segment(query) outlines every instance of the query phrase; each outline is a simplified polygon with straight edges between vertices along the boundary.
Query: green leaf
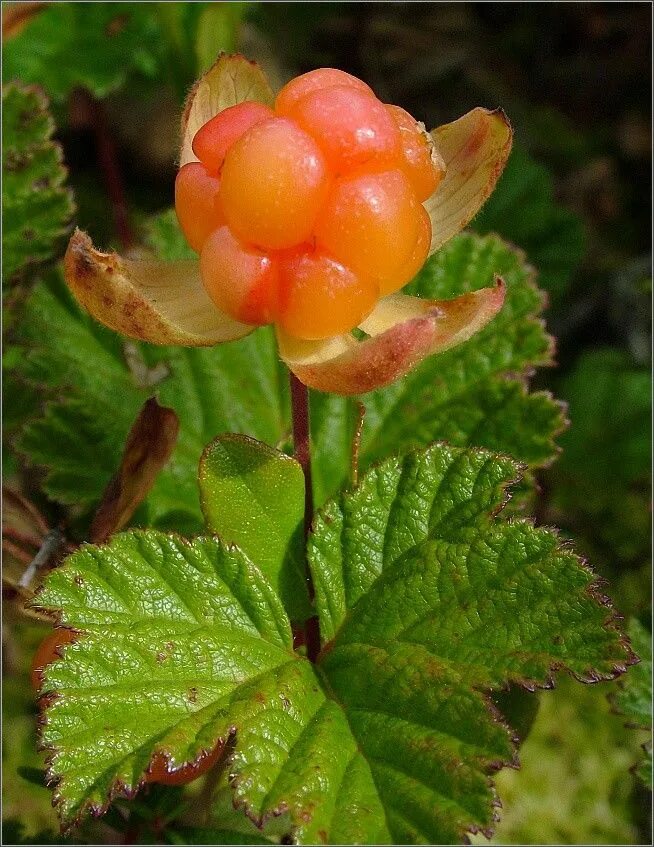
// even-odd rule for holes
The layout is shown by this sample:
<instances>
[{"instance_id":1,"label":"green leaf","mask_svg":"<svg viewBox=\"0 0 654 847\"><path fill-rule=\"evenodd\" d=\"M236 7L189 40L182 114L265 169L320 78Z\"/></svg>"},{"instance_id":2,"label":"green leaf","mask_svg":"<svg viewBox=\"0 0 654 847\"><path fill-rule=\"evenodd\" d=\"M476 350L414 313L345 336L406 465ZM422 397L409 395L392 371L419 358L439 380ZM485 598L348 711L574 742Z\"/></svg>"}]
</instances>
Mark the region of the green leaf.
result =
<instances>
[{"instance_id":1,"label":"green leaf","mask_svg":"<svg viewBox=\"0 0 654 847\"><path fill-rule=\"evenodd\" d=\"M651 728L652 712L652 636L636 618L632 618L629 625L628 632L634 650L640 659L639 663L630 669L622 682L620 692L616 696L614 702L617 709L625 715L629 724L647 729Z\"/></svg>"},{"instance_id":2,"label":"green leaf","mask_svg":"<svg viewBox=\"0 0 654 847\"><path fill-rule=\"evenodd\" d=\"M56 796L65 819L77 816L85 808L106 809L108 794L122 782L127 794L137 786L154 750L164 750L174 764L194 759L205 750L213 749L221 733L226 741L233 733L227 710L232 700L246 701L256 695L260 678L285 672L286 667L298 664L291 653L292 641L289 623L274 592L257 568L239 551L208 537L189 542L152 531L118 534L106 548L86 546L69 558L66 565L52 573L38 599L40 607L62 609L62 622L86 633L84 638L65 650L65 659L48 666L43 690L57 690L61 695L48 709L41 740L54 748L50 771L62 777Z\"/></svg>"},{"instance_id":3,"label":"green leaf","mask_svg":"<svg viewBox=\"0 0 654 847\"><path fill-rule=\"evenodd\" d=\"M224 541L236 543L250 559L256 563L275 587L291 619L302 622L311 615L306 586L303 527L305 482L302 469L296 460L262 443L245 436L229 434L217 437L202 454L199 471L200 497L207 528L221 536Z\"/></svg>"},{"instance_id":4,"label":"green leaf","mask_svg":"<svg viewBox=\"0 0 654 847\"><path fill-rule=\"evenodd\" d=\"M292 652L288 619L267 580L242 552L209 538L187 542L152 531L116 535L107 547L84 547L48 576L37 604L61 615L61 622L84 633L46 672L45 689L58 692L46 704L43 741L51 750L51 776L59 778L57 799L65 819L76 819L86 808L103 809L111 792L132 793L137 787L154 751L163 751L178 765L223 741L234 741L228 767L235 800L257 823L285 811L299 843L458 843L466 830L490 827L495 798L487 775L515 756L511 734L484 692L516 681L526 686L547 685L553 668L565 667L582 679L612 678L631 657L593 593L593 575L547 530L498 518L508 482L519 472L514 462L490 453L437 446L372 469L357 489L328 504L317 519L309 548L325 645L316 666Z\"/></svg>"},{"instance_id":5,"label":"green leaf","mask_svg":"<svg viewBox=\"0 0 654 847\"><path fill-rule=\"evenodd\" d=\"M79 4L69 3L55 3L36 14L19 34L4 43L3 70L5 79L18 78L25 82L40 84L53 99L62 103L76 87L86 88L98 97L104 97L121 87L132 73L136 72L151 78L156 72L161 51L162 38L156 17L148 5L108 3Z\"/></svg>"},{"instance_id":6,"label":"green leaf","mask_svg":"<svg viewBox=\"0 0 654 847\"><path fill-rule=\"evenodd\" d=\"M546 168L537 162L522 147L514 145L511 155L497 187L471 226L481 234L496 233L525 250L529 260L538 270L540 283L552 296L561 297L584 254L584 232L580 218L572 212L557 204L554 199L553 182Z\"/></svg>"},{"instance_id":7,"label":"green leaf","mask_svg":"<svg viewBox=\"0 0 654 847\"><path fill-rule=\"evenodd\" d=\"M400 381L363 397L366 413L359 459L361 470L390 455L438 440L446 440L458 446L476 445L506 453L534 468L547 465L557 453L553 438L565 427L563 408L546 392L528 393L525 386L527 374L536 366L551 364L552 341L538 316L544 301L533 281L533 272L514 251L498 238L463 234L450 241L433 256L406 292L430 298L448 298L491 284L494 273L501 275L507 284L507 298L499 315L482 331L461 346L429 359ZM352 400L315 393L312 397L312 418L314 445L314 483L317 504L336 493L349 477L348 461L356 417Z\"/></svg>"},{"instance_id":8,"label":"green leaf","mask_svg":"<svg viewBox=\"0 0 654 847\"><path fill-rule=\"evenodd\" d=\"M48 110L47 100L38 88L12 83L2 87L3 122L2 126L3 168L2 200L3 206L3 286L16 281L21 275L53 257L67 228L74 209L71 192L64 185L67 175L60 146L52 140L54 124Z\"/></svg>"}]
</instances>

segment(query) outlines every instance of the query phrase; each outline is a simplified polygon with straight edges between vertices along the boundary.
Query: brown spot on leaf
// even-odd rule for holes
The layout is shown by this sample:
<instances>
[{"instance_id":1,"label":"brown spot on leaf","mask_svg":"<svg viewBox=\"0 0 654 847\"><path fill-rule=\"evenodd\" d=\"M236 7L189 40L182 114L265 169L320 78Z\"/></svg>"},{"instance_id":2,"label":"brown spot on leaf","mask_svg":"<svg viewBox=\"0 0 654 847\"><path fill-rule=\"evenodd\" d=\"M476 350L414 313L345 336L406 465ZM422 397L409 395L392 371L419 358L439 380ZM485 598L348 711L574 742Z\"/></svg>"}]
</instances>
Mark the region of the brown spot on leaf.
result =
<instances>
[{"instance_id":1,"label":"brown spot on leaf","mask_svg":"<svg viewBox=\"0 0 654 847\"><path fill-rule=\"evenodd\" d=\"M215 747L211 750L202 750L195 759L174 767L171 762L170 754L162 750L158 751L153 755L145 775L146 782L170 785L185 785L201 776L220 762L228 746L223 740L219 739Z\"/></svg>"},{"instance_id":2,"label":"brown spot on leaf","mask_svg":"<svg viewBox=\"0 0 654 847\"><path fill-rule=\"evenodd\" d=\"M188 690L187 694L187 698L190 703L196 703L198 698L198 688L193 686Z\"/></svg>"},{"instance_id":3,"label":"brown spot on leaf","mask_svg":"<svg viewBox=\"0 0 654 847\"><path fill-rule=\"evenodd\" d=\"M122 13L108 22L105 28L106 35L110 37L114 37L124 30L129 20L129 14L125 13Z\"/></svg>"}]
</instances>

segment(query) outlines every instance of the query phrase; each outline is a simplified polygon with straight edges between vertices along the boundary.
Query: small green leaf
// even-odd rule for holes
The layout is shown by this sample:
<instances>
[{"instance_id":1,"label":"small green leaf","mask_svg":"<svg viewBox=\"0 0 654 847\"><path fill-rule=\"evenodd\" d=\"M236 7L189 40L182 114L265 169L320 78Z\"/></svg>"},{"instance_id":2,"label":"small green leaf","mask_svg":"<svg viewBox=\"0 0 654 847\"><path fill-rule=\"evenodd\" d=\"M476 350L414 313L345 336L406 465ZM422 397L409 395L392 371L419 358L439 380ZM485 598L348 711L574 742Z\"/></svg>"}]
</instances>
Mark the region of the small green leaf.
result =
<instances>
[{"instance_id":1,"label":"small green leaf","mask_svg":"<svg viewBox=\"0 0 654 847\"><path fill-rule=\"evenodd\" d=\"M12 83L3 87L2 96L3 121L2 130L3 160L3 286L15 281L27 270L52 259L66 231L74 209L71 192L64 185L67 175L60 146L52 140L54 124L48 110L48 102L39 88Z\"/></svg>"},{"instance_id":2,"label":"small green leaf","mask_svg":"<svg viewBox=\"0 0 654 847\"><path fill-rule=\"evenodd\" d=\"M613 678L632 657L593 591L593 575L549 532L526 522L506 522L498 516L508 483L519 473L514 462L491 453L437 445L372 469L356 489L329 503L317 518L309 547L324 645L316 666L291 651L289 623L268 581L242 552L209 538L186 542L153 531L115 536L107 547L84 547L48 576L37 603L50 611L60 610L61 622L84 633L46 672L45 689L58 692L46 702L43 740L51 749L51 777L59 778L57 800L65 820L75 819L87 808L102 810L112 792L134 792L155 750L167 753L177 765L231 738L235 744L227 765L235 802L258 824L285 811L294 837L301 843L458 843L468 830L489 828L495 802L488 775L514 757L514 739L484 692L515 682L528 687L547 684L554 668L566 667L581 679Z\"/></svg>"},{"instance_id":3,"label":"small green leaf","mask_svg":"<svg viewBox=\"0 0 654 847\"><path fill-rule=\"evenodd\" d=\"M228 434L217 437L202 454L199 470L200 499L208 530L217 533L226 543L235 542L251 560L256 563L278 591L291 620L303 621L311 614L306 585L303 532L305 483L302 469L296 460L260 442L245 436Z\"/></svg>"}]
</instances>

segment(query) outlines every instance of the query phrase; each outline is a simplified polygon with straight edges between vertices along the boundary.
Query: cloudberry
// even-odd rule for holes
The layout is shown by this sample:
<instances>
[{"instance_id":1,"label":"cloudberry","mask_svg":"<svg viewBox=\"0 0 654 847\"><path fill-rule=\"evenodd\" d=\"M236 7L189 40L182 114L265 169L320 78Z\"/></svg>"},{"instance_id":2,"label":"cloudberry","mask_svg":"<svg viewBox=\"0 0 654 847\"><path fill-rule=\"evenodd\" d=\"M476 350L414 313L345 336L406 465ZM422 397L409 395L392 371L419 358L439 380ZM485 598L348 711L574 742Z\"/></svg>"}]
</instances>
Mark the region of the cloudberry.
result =
<instances>
[{"instance_id":1,"label":"cloudberry","mask_svg":"<svg viewBox=\"0 0 654 847\"><path fill-rule=\"evenodd\" d=\"M255 124L227 153L223 167L220 192L223 208L230 228L243 239L262 247L275 249L292 247L308 239L311 235L316 217L325 197L328 183L327 167L323 156L315 141L293 122L286 118L275 117Z\"/></svg>"},{"instance_id":2,"label":"cloudberry","mask_svg":"<svg viewBox=\"0 0 654 847\"><path fill-rule=\"evenodd\" d=\"M300 250L282 259L280 269L280 312L279 323L288 334L307 339L319 339L345 332L358 325L373 308L379 296L379 288L370 278L356 273L323 251L317 250Z\"/></svg>"},{"instance_id":3,"label":"cloudberry","mask_svg":"<svg viewBox=\"0 0 654 847\"><path fill-rule=\"evenodd\" d=\"M223 226L212 234L205 242L200 259L201 274L205 288L217 307L238 321L255 325L263 325L274 321L276 316L275 302L277 297L278 260L250 245L245 245L237 240L228 227Z\"/></svg>"},{"instance_id":4,"label":"cloudberry","mask_svg":"<svg viewBox=\"0 0 654 847\"><path fill-rule=\"evenodd\" d=\"M398 160L400 152L400 132L390 113L380 101L364 92L346 86L337 86L312 92L299 100L289 111L289 116L314 138L322 150L332 171L336 174L346 173L355 167L369 163L390 166Z\"/></svg>"},{"instance_id":5,"label":"cloudberry","mask_svg":"<svg viewBox=\"0 0 654 847\"><path fill-rule=\"evenodd\" d=\"M378 298L398 290L416 274L427 257L432 237L430 220L422 204L435 191L443 174L432 156L430 141L421 127L405 110L382 104L366 84L341 70L323 68L295 78L280 91L273 108L247 101L224 110L200 127L191 145L198 160L182 167L176 182L176 204L180 225L190 245L201 254L200 267L204 287L218 308L242 323L257 325L276 322L290 336L313 341L351 331L372 311Z\"/></svg>"},{"instance_id":6,"label":"cloudberry","mask_svg":"<svg viewBox=\"0 0 654 847\"><path fill-rule=\"evenodd\" d=\"M220 206L219 195L220 181L209 174L201 163L191 162L182 167L177 174L175 185L175 205L177 217L186 240L193 250L199 253L206 238L215 228L222 225L225 219Z\"/></svg>"},{"instance_id":7,"label":"cloudberry","mask_svg":"<svg viewBox=\"0 0 654 847\"><path fill-rule=\"evenodd\" d=\"M419 201L423 202L429 198L437 188L443 175L440 167L436 165L432 157L432 146L430 138L426 132L410 114L398 106L388 105L386 108L400 131L401 147L401 157L399 166L408 178L415 190Z\"/></svg>"},{"instance_id":8,"label":"cloudberry","mask_svg":"<svg viewBox=\"0 0 654 847\"><path fill-rule=\"evenodd\" d=\"M308 72L293 79L283 87L277 96L275 103L275 111L281 115L287 115L292 107L305 96L315 91L335 86L346 86L360 91L367 94L371 97L375 96L371 88L361 80L339 69L327 68L322 68Z\"/></svg>"},{"instance_id":9,"label":"cloudberry","mask_svg":"<svg viewBox=\"0 0 654 847\"><path fill-rule=\"evenodd\" d=\"M274 113L270 108L260 103L246 101L225 109L210 120L195 134L192 145L193 151L210 173L218 174L222 165L228 149L246 133L250 128L263 119L273 117Z\"/></svg>"},{"instance_id":10,"label":"cloudberry","mask_svg":"<svg viewBox=\"0 0 654 847\"><path fill-rule=\"evenodd\" d=\"M432 230L430 217L424 207L419 207L420 218L418 229L418 237L413 252L407 260L396 272L393 276L379 281L380 295L384 296L396 292L413 279L423 266L429 254Z\"/></svg>"},{"instance_id":11,"label":"cloudberry","mask_svg":"<svg viewBox=\"0 0 654 847\"><path fill-rule=\"evenodd\" d=\"M367 273L377 280L386 282L394 280L396 271L408 261L415 247L419 234L421 207L406 177L400 170L389 170L379 173L369 173L345 177L337 181L322 211L315 230L317 241L328 249L342 262L360 272Z\"/></svg>"}]
</instances>

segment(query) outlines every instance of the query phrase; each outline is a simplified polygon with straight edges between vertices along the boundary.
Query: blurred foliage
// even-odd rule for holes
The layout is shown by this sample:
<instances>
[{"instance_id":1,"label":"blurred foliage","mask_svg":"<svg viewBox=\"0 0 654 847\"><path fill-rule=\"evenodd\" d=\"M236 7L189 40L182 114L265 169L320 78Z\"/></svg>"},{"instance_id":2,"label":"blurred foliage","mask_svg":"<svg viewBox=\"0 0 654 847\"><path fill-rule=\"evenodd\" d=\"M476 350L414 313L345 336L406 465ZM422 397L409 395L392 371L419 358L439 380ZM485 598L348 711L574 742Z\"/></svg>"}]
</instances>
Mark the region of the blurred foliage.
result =
<instances>
[{"instance_id":1,"label":"blurred foliage","mask_svg":"<svg viewBox=\"0 0 654 847\"><path fill-rule=\"evenodd\" d=\"M3 54L3 68L5 79L18 78L24 82L41 85L53 99L63 102L75 88L83 88L100 97L106 96L126 83L132 73L141 74L147 78L154 78L163 61L162 40L156 17L143 5L133 3L123 9L116 3L95 3L89 6L70 3L54 3L32 18L18 35L8 41Z\"/></svg>"},{"instance_id":2,"label":"blurred foliage","mask_svg":"<svg viewBox=\"0 0 654 847\"><path fill-rule=\"evenodd\" d=\"M536 385L568 400L571 429L559 440L564 453L549 471L539 472L538 519L559 524L607 579L620 612L650 623L650 486L651 200L651 17L647 3L527 4L435 3L405 4L134 3L53 4L37 10L4 44L3 78L40 86L51 100L78 210L76 221L102 245L118 245L115 221L109 213L112 185L97 156L103 131L113 139L132 228L141 240L149 215L171 204L180 106L195 77L220 49L238 49L261 61L276 82L323 64L342 68L365 78L385 101L399 103L431 126L449 121L476 105L502 106L516 129L516 147L497 191L473 225L480 233L495 231L524 250L550 297L547 326L558 338L558 369L538 375ZM544 697L531 734L522 749L522 771L501 773L498 782L505 809L495 843L642 843L649 840L648 797L628 772L638 759L642 733L624 727L625 717L609 714L604 686L572 686L564 679L553 696ZM34 752L34 706L27 680L29 657L44 627L17 620L17 601L8 599L4 633L4 744L5 843L58 843L49 792L18 774L18 765L42 769L42 758ZM5 427L17 436L28 411L43 404L38 387L5 379ZM116 806L105 821L80 833L88 843L111 840L111 818L135 815L133 837L156 841L145 805ZM10 451L4 467L40 505L54 526L61 515L36 474L26 472L20 457ZM52 285L42 287L40 333L57 332L66 321L66 307ZM79 383L97 352L86 347L60 376L59 398L68 409L64 378ZM10 369L24 353L12 345L12 325L20 318L20 297L10 301L4 357ZM119 448L99 441L90 459L91 476L114 471L107 457ZM169 789L148 797L165 818L179 795ZM113 406L126 432L131 420L120 403ZM625 679L643 678L645 663L631 670ZM35 262L23 277L29 283L41 272ZM221 829L232 825L218 815L209 825ZM102 104L91 110L83 88ZM49 145L49 127L38 143ZM85 416L76 421L84 433Z\"/></svg>"},{"instance_id":3,"label":"blurred foliage","mask_svg":"<svg viewBox=\"0 0 654 847\"><path fill-rule=\"evenodd\" d=\"M637 799L634 779L629 770L639 755L639 743L644 733L636 733L625 728L620 717L611 714L603 688L598 686L580 686L567 677L559 677L555 691L539 695L540 707L530 734L520 750L520 770L503 770L497 777L497 787L502 803L501 821L490 844L639 844L638 829L634 822ZM486 844L486 839L475 837L474 844Z\"/></svg>"},{"instance_id":4,"label":"blurred foliage","mask_svg":"<svg viewBox=\"0 0 654 847\"><path fill-rule=\"evenodd\" d=\"M562 455L549 475L550 492L548 518L581 540L581 549L608 577L620 562L618 576L622 576L625 568L636 568L648 560L650 546L649 533L651 520L649 474L651 459L650 419L651 415L651 377L647 368L634 364L626 351L607 347L583 352L570 372L560 384L560 392L569 405L569 415L573 424L561 439ZM643 611L639 608L625 611Z\"/></svg>"},{"instance_id":5,"label":"blurred foliage","mask_svg":"<svg viewBox=\"0 0 654 847\"><path fill-rule=\"evenodd\" d=\"M626 718L626 727L649 730L650 735L642 745L644 754L634 767L634 771L648 788L652 790L652 740L651 736L652 724L652 634L635 618L631 619L628 632L634 649L640 658L640 662L625 679L618 684L619 691L612 699L616 711Z\"/></svg>"}]
</instances>

